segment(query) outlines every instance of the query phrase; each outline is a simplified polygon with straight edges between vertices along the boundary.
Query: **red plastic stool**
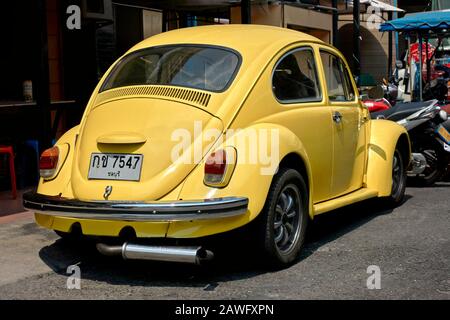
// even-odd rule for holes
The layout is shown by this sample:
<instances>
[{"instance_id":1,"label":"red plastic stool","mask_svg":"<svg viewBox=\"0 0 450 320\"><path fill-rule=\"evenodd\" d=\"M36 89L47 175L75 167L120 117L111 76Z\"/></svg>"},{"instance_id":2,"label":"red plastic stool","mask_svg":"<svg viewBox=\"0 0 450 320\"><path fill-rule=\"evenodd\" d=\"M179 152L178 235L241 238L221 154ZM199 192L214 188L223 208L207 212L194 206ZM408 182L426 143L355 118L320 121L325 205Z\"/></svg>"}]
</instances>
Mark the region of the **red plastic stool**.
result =
<instances>
[{"instance_id":1,"label":"red plastic stool","mask_svg":"<svg viewBox=\"0 0 450 320\"><path fill-rule=\"evenodd\" d=\"M5 154L9 155L9 158L10 174L12 191L13 199L16 199L17 195L16 179L14 163L14 155L12 146L0 146L0 154Z\"/></svg>"}]
</instances>

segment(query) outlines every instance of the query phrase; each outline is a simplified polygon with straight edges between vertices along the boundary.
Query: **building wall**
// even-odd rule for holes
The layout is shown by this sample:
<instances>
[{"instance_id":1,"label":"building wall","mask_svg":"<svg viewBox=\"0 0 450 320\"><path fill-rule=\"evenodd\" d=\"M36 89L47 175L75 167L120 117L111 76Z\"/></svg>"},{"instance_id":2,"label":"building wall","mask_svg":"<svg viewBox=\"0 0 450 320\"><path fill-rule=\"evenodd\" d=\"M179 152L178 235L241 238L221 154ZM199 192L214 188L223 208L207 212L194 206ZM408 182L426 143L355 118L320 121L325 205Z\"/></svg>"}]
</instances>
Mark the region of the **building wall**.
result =
<instances>
[{"instance_id":1,"label":"building wall","mask_svg":"<svg viewBox=\"0 0 450 320\"><path fill-rule=\"evenodd\" d=\"M252 5L251 10L251 18L252 24L258 24L275 26L282 27L282 6L277 4L259 4L257 5ZM241 23L241 10L240 6L232 6L230 12L230 23L235 24Z\"/></svg>"},{"instance_id":2,"label":"building wall","mask_svg":"<svg viewBox=\"0 0 450 320\"><path fill-rule=\"evenodd\" d=\"M372 28L370 23L368 23L371 14L361 14L361 73L372 76L376 83L380 83L383 78L388 78L389 33L382 33L377 29ZM338 47L343 53L347 59L351 67L353 66L353 36L353 14L345 14L339 16L338 30L339 30L338 38L339 40ZM393 66L395 62L395 50L394 37L393 40ZM388 20L388 13L382 13L382 21ZM393 1L385 0L382 2L393 4Z\"/></svg>"},{"instance_id":3,"label":"building wall","mask_svg":"<svg viewBox=\"0 0 450 320\"><path fill-rule=\"evenodd\" d=\"M314 11L288 5L272 4L256 4L251 7L252 20L252 24L259 24L283 27L289 28L308 33L321 39L326 42L330 42L332 38L332 18L331 14ZM231 7L231 15L230 23L241 23L241 9L239 6Z\"/></svg>"},{"instance_id":4,"label":"building wall","mask_svg":"<svg viewBox=\"0 0 450 320\"><path fill-rule=\"evenodd\" d=\"M322 40L328 43L331 43L332 35L332 16L331 14L314 11L287 5L284 5L284 27L288 27L294 29L305 32L317 37Z\"/></svg>"}]
</instances>

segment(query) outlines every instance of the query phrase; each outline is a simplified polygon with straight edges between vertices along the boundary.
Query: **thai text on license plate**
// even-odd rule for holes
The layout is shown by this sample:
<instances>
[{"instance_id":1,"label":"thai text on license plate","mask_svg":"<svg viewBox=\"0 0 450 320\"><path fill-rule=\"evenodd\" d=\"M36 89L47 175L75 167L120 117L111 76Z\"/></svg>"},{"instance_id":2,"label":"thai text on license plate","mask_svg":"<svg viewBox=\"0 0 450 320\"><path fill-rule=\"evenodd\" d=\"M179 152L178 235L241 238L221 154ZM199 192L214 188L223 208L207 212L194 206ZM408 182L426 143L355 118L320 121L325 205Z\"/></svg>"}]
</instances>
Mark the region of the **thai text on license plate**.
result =
<instances>
[{"instance_id":1,"label":"thai text on license plate","mask_svg":"<svg viewBox=\"0 0 450 320\"><path fill-rule=\"evenodd\" d=\"M141 170L143 159L143 155L139 154L125 154L103 153L92 153L91 156L88 177L88 179L110 180L140 181Z\"/></svg>"}]
</instances>

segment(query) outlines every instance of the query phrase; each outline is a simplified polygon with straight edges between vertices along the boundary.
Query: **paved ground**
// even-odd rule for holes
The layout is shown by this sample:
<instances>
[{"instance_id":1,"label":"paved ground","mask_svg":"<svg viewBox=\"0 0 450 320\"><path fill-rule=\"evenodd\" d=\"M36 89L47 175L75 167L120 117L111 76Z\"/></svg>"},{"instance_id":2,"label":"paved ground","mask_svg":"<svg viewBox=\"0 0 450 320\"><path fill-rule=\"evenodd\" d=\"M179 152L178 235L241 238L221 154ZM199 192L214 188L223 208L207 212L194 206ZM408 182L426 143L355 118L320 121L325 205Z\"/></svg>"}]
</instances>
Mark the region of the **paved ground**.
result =
<instances>
[{"instance_id":1,"label":"paved ground","mask_svg":"<svg viewBox=\"0 0 450 320\"><path fill-rule=\"evenodd\" d=\"M267 271L258 266L252 256L246 252L236 254L223 254L212 264L206 267L128 261L100 256L90 244L79 246L66 243L51 232L37 227L28 213L0 217L0 239L2 247L0 258L0 299L166 299L366 299L450 299L450 183L441 183L434 187L425 189L407 188L407 201L403 206L390 212L381 210L371 201L336 211L317 218L310 228L306 245L300 258L292 267L281 271ZM76 263L81 269L81 290L67 290L66 267ZM381 271L381 290L368 290L366 285L368 265L378 265ZM237 244L230 244L230 252Z\"/></svg>"}]
</instances>

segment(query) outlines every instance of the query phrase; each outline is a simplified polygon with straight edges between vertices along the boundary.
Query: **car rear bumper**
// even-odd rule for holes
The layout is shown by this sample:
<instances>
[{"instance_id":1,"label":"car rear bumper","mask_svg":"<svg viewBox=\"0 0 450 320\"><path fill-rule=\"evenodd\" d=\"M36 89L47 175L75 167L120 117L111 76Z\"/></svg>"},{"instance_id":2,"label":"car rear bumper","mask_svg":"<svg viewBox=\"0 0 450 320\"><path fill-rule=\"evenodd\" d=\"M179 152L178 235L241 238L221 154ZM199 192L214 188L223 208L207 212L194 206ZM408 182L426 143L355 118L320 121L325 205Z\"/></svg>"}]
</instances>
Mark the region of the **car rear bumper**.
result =
<instances>
[{"instance_id":1,"label":"car rear bumper","mask_svg":"<svg viewBox=\"0 0 450 320\"><path fill-rule=\"evenodd\" d=\"M160 221L168 222L175 221L185 221L208 220L239 216L245 214L248 208L248 199L244 197L230 197L200 200L192 200L144 202L97 201L83 201L54 196L48 196L33 192L28 192L23 195L23 204L26 209L39 213L52 216L86 219L117 221L139 221L143 222Z\"/></svg>"}]
</instances>

